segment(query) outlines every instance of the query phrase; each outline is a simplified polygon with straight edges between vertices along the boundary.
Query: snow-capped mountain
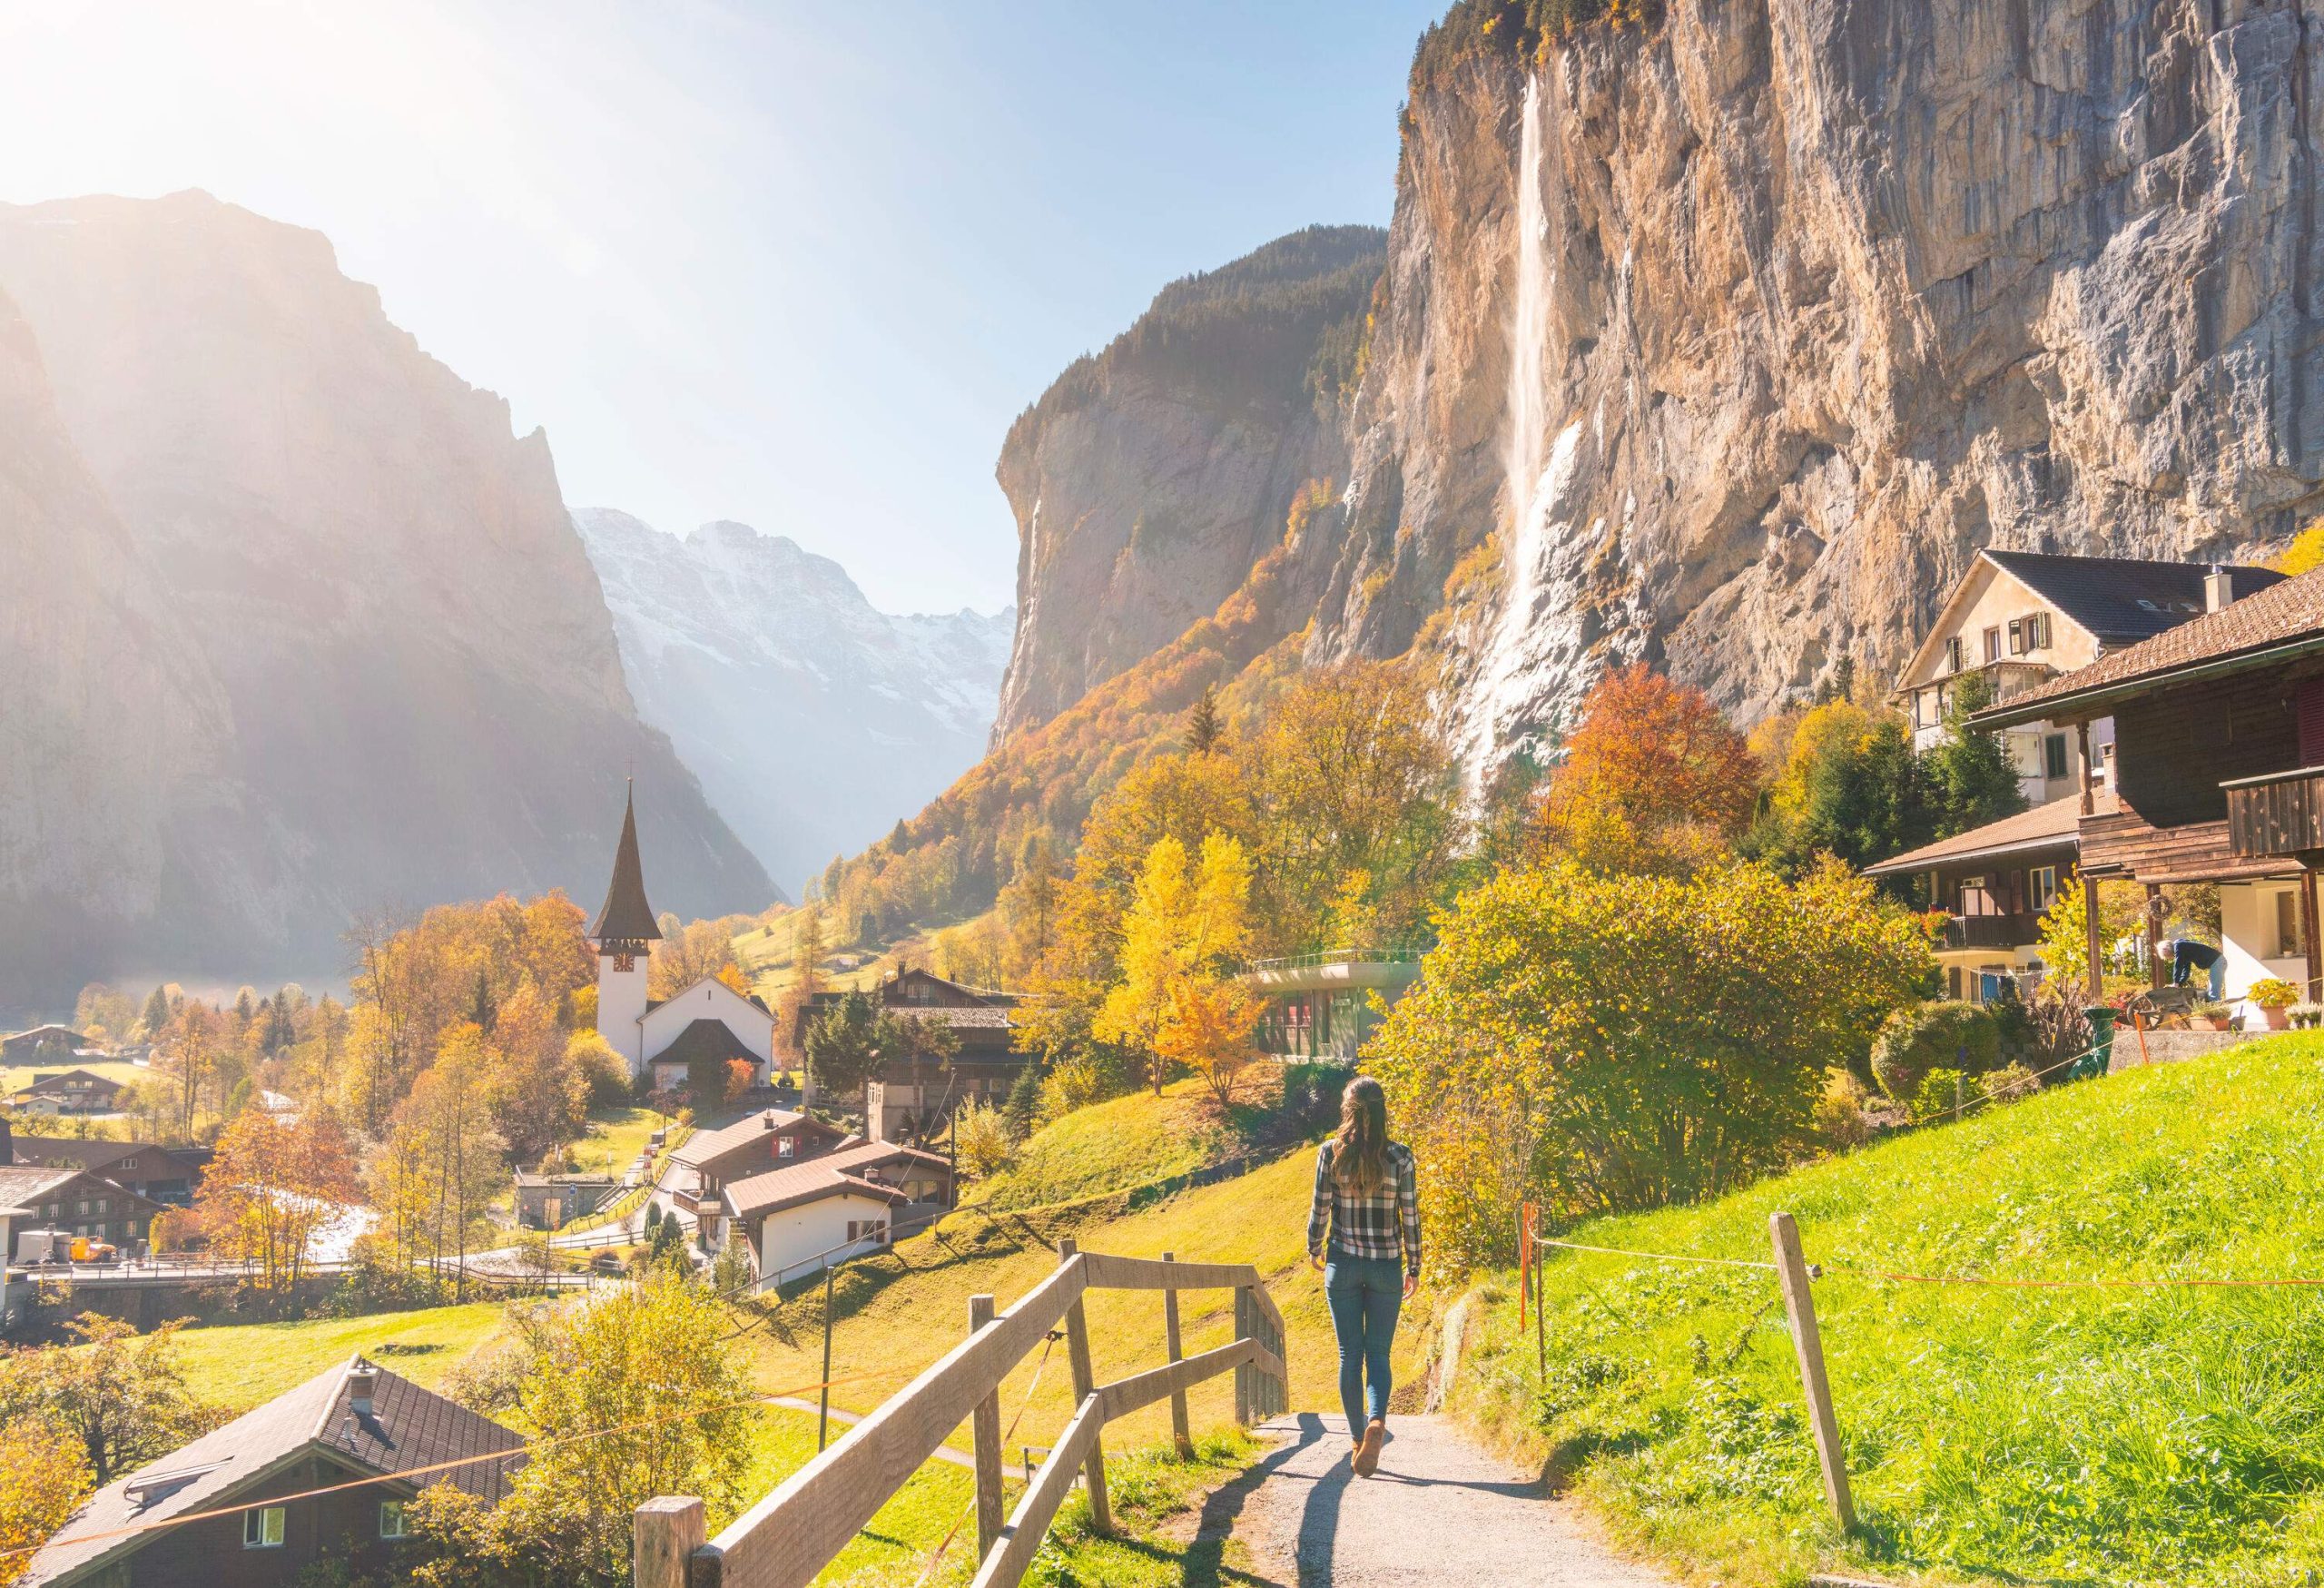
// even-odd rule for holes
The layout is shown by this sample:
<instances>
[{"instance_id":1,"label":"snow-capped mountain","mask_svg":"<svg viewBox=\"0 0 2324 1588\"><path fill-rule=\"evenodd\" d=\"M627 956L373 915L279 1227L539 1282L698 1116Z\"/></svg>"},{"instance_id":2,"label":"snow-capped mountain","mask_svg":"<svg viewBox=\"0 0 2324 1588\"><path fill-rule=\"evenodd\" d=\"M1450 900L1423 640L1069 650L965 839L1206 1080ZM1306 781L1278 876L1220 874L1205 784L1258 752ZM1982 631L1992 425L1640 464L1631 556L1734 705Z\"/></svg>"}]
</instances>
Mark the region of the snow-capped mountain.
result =
<instances>
[{"instance_id":1,"label":"snow-capped mountain","mask_svg":"<svg viewBox=\"0 0 2324 1588\"><path fill-rule=\"evenodd\" d=\"M837 854L856 852L929 801L983 754L1014 629L1014 612L894 616L877 611L839 563L738 522L714 521L679 538L613 508L578 508L572 515L611 608L624 672L644 721L667 734L718 811L789 892Z\"/></svg>"}]
</instances>

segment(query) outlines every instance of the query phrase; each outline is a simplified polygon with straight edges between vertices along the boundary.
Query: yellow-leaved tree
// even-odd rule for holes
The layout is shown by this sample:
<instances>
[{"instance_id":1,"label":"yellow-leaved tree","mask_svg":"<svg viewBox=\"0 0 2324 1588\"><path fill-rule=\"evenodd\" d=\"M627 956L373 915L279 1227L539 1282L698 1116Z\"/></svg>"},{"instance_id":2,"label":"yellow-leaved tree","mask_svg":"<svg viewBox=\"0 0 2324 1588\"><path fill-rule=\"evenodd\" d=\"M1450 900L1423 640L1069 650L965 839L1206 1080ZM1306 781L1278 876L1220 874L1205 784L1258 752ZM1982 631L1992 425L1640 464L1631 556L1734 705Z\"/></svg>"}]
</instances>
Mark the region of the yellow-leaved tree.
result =
<instances>
[{"instance_id":1,"label":"yellow-leaved tree","mask_svg":"<svg viewBox=\"0 0 2324 1588\"><path fill-rule=\"evenodd\" d=\"M1236 1080L1250 1056L1250 1034L1259 1014L1256 1000L1232 977L1233 963L1246 943L1252 870L1248 853L1236 839L1215 831L1205 837L1196 860L1176 836L1161 837L1148 850L1122 922L1118 980L1109 989L1092 1025L1097 1036L1147 1054L1149 1082L1157 1094L1173 1069L1183 1066L1199 1073L1222 1102L1230 1100Z\"/></svg>"}]
</instances>

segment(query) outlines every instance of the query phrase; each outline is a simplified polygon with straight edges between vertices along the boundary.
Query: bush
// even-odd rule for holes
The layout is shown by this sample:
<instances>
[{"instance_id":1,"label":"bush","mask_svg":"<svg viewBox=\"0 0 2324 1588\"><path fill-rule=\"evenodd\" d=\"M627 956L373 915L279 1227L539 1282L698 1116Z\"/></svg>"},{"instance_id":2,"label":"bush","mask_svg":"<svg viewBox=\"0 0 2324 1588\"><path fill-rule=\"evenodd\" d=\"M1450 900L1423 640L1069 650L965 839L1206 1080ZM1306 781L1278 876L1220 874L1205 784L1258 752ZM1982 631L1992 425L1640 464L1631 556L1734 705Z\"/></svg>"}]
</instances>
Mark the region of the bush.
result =
<instances>
[{"instance_id":1,"label":"bush","mask_svg":"<svg viewBox=\"0 0 2324 1588\"><path fill-rule=\"evenodd\" d=\"M1814 1126L1817 1138L1828 1148L1844 1150L1863 1145L1870 1137L1870 1125L1862 1110L1866 1090L1856 1075L1843 1066L1827 1070L1825 1084L1815 1107Z\"/></svg>"},{"instance_id":2,"label":"bush","mask_svg":"<svg viewBox=\"0 0 2324 1588\"><path fill-rule=\"evenodd\" d=\"M951 1125L960 1167L974 1179L983 1179L1007 1168L1015 1145L1003 1111L988 1104L972 1101L958 1111Z\"/></svg>"},{"instance_id":3,"label":"bush","mask_svg":"<svg viewBox=\"0 0 2324 1588\"><path fill-rule=\"evenodd\" d=\"M1883 1024L1872 1048L1871 1063L1875 1077L1889 1097L1910 1105L1916 1101L1924 1079L1938 1067L1975 1074L1994 1068L2000 1060L2000 1034L1996 1022L1985 1010L1965 1002L1935 1001L1896 1010Z\"/></svg>"},{"instance_id":4,"label":"bush","mask_svg":"<svg viewBox=\"0 0 2324 1588\"><path fill-rule=\"evenodd\" d=\"M2040 1083L2032 1070L2023 1063L2011 1062L1975 1078L1974 1084L1980 1095L1993 1103L2016 1102L2031 1096L2040 1090Z\"/></svg>"}]
</instances>

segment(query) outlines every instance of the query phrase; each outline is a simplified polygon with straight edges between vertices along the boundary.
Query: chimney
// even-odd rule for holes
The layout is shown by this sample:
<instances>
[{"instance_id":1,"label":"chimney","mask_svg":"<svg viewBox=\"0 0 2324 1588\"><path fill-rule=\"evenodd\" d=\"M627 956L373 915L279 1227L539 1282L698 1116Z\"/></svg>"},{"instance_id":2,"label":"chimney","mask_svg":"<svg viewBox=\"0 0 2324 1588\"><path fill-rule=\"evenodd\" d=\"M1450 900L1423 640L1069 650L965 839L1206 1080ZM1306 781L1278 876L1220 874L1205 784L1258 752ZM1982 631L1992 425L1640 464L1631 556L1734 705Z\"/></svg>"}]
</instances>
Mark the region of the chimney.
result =
<instances>
[{"instance_id":1,"label":"chimney","mask_svg":"<svg viewBox=\"0 0 2324 1588\"><path fill-rule=\"evenodd\" d=\"M359 1361L348 1375L349 1403L350 1411L356 1417L368 1418L373 1415L373 1396L376 1382L376 1370L367 1362Z\"/></svg>"},{"instance_id":2,"label":"chimney","mask_svg":"<svg viewBox=\"0 0 2324 1588\"><path fill-rule=\"evenodd\" d=\"M2205 612L2215 613L2230 605L2236 598L2232 571L2221 566L2213 565L2204 578Z\"/></svg>"}]
</instances>

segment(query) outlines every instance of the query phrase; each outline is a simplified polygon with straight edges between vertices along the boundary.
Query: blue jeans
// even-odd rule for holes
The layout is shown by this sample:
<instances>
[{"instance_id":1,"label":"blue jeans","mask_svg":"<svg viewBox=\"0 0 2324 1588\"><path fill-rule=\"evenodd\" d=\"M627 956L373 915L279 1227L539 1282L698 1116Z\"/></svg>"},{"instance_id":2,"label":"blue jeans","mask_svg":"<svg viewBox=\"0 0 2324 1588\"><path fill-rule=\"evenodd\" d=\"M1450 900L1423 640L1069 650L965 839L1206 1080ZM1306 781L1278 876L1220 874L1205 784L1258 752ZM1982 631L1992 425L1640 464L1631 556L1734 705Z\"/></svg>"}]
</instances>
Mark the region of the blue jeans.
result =
<instances>
[{"instance_id":1,"label":"blue jeans","mask_svg":"<svg viewBox=\"0 0 2324 1588\"><path fill-rule=\"evenodd\" d=\"M1392 1387L1391 1345L1402 1302L1403 1267L1397 1258L1360 1258L1334 1253L1328 1255L1324 1273L1325 1296L1339 1350L1341 1394L1352 1436L1360 1439L1369 1420L1385 1418Z\"/></svg>"}]
</instances>

